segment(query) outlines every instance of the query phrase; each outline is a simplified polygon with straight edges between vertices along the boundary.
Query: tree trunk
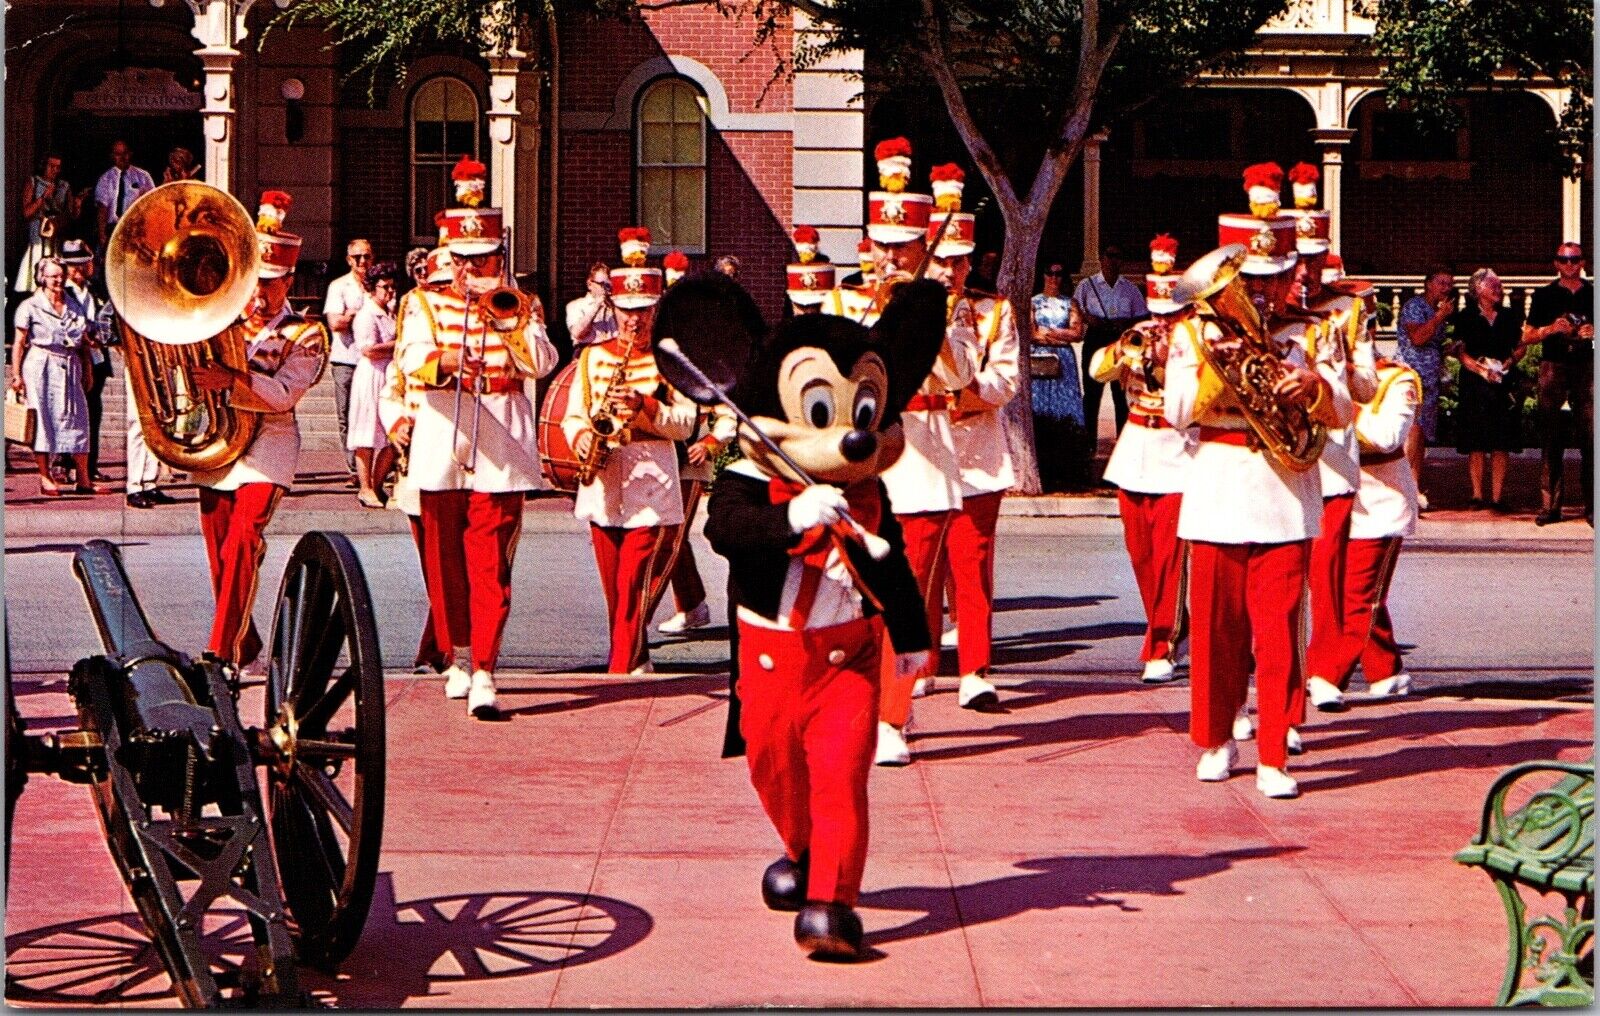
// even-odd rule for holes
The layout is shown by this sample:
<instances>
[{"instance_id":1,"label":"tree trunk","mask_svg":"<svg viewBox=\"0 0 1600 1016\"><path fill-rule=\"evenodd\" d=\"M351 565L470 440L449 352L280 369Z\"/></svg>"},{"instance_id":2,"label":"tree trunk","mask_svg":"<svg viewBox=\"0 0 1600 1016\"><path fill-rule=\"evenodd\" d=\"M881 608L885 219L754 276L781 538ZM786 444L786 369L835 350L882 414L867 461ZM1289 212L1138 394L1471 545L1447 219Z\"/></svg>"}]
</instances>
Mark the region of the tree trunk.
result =
<instances>
[{"instance_id":1,"label":"tree trunk","mask_svg":"<svg viewBox=\"0 0 1600 1016\"><path fill-rule=\"evenodd\" d=\"M1032 495L1042 491L1033 421L1029 364L1032 339L1031 299L1038 251L1041 243L1046 214L1007 217L1005 238L997 283L1000 294L1011 301L1020 341L1019 364L1020 370L1018 395L1002 410L1002 421L1012 459L1016 481L1013 489L1018 493Z\"/></svg>"}]
</instances>

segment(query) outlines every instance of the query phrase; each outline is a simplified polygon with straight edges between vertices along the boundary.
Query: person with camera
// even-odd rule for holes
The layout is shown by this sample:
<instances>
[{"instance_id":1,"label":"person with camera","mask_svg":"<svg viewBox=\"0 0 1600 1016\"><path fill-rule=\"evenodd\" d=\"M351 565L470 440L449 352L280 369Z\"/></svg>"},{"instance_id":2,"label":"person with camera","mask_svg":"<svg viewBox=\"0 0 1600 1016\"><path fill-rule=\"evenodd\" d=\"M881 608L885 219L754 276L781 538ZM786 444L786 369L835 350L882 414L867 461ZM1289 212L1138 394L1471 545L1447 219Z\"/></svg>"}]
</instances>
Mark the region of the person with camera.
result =
<instances>
[{"instance_id":1,"label":"person with camera","mask_svg":"<svg viewBox=\"0 0 1600 1016\"><path fill-rule=\"evenodd\" d=\"M1521 452L1520 413L1513 382L1515 364L1523 353L1521 311L1505 304L1502 280L1491 268L1480 268L1471 275L1467 305L1451 317L1456 340L1453 351L1460 361L1456 423L1457 451L1468 456L1472 495L1468 508L1486 508L1498 514L1510 513L1502 494L1511 452ZM1490 498L1484 499L1485 460L1490 463Z\"/></svg>"},{"instance_id":2,"label":"person with camera","mask_svg":"<svg viewBox=\"0 0 1600 1016\"><path fill-rule=\"evenodd\" d=\"M1095 379L1087 369L1095 353L1116 341L1128 328L1150 316L1140 286L1121 276L1123 260L1120 248L1110 244L1101 251L1099 274L1089 276L1080 281L1073 294L1073 303L1085 320L1086 328L1081 360L1085 370L1082 380L1084 415L1088 433L1091 460L1098 446L1099 414L1102 394L1106 384ZM1112 381L1112 396L1116 434L1120 432L1128 417L1127 398L1119 383Z\"/></svg>"},{"instance_id":3,"label":"person with camera","mask_svg":"<svg viewBox=\"0 0 1600 1016\"><path fill-rule=\"evenodd\" d=\"M1422 389L1413 425L1407 430L1405 454L1419 488L1418 500L1420 510L1427 510L1428 502L1420 488L1427 443L1435 439L1438 395L1443 368L1448 321L1458 306L1453 274L1448 268L1438 267L1429 271L1425 279L1423 293L1410 298L1402 307L1397 322L1397 360L1416 371Z\"/></svg>"},{"instance_id":4,"label":"person with camera","mask_svg":"<svg viewBox=\"0 0 1600 1016\"><path fill-rule=\"evenodd\" d=\"M569 335L575 350L583 346L606 343L617 335L617 316L611 302L610 268L604 263L597 261L590 265L587 278L587 288L585 294L569 302L566 308L566 321Z\"/></svg>"},{"instance_id":5,"label":"person with camera","mask_svg":"<svg viewBox=\"0 0 1600 1016\"><path fill-rule=\"evenodd\" d=\"M1561 243L1554 258L1558 278L1533 293L1531 306L1522 336L1522 345L1543 342L1543 357L1539 369L1537 402L1542 445L1541 493L1543 506L1535 521L1540 527L1560 520L1564 497L1564 457L1567 441L1561 413L1562 402L1569 404L1575 421L1574 438L1581 455L1581 481L1586 521L1593 525L1593 471L1590 448L1593 431L1593 283L1583 277L1585 262L1582 247L1574 241Z\"/></svg>"},{"instance_id":6,"label":"person with camera","mask_svg":"<svg viewBox=\"0 0 1600 1016\"><path fill-rule=\"evenodd\" d=\"M58 255L66 230L78 215L89 189L74 194L68 182L62 175L62 157L51 151L40 158L34 175L24 186L21 196L21 213L27 229L28 245L15 277L14 292L26 294L34 291L36 267L46 258Z\"/></svg>"}]
</instances>

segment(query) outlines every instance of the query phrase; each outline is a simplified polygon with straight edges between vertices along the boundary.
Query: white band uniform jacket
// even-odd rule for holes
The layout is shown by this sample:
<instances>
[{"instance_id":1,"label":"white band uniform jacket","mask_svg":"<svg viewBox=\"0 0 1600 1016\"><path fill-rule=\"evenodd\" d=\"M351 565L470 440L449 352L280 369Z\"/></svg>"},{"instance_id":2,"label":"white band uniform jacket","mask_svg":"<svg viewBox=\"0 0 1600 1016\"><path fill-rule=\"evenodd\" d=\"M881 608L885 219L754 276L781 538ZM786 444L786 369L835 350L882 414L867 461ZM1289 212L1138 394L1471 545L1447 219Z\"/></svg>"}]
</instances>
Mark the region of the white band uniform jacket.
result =
<instances>
[{"instance_id":1,"label":"white band uniform jacket","mask_svg":"<svg viewBox=\"0 0 1600 1016\"><path fill-rule=\"evenodd\" d=\"M648 397L632 427L633 440L612 450L604 465L591 482L580 485L576 493L575 516L597 526L629 528L679 525L684 519L675 441L686 440L692 432L700 409L686 397L664 385L652 353L647 350L629 356L625 374L625 386ZM600 407L621 360L616 341L580 348L578 366L561 427L569 443L575 446L579 435L590 428L593 412ZM664 387L668 397L657 399Z\"/></svg>"},{"instance_id":2,"label":"white band uniform jacket","mask_svg":"<svg viewBox=\"0 0 1600 1016\"><path fill-rule=\"evenodd\" d=\"M901 456L881 477L890 498L890 510L899 515L955 511L961 507L961 481L949 410L906 410L900 418L906 445ZM974 378L978 343L975 315L970 300L952 299L945 339L930 376L919 390L918 397L942 399L970 384ZM836 289L823 304L823 311L849 317L869 327L876 322L873 290Z\"/></svg>"},{"instance_id":3,"label":"white band uniform jacket","mask_svg":"<svg viewBox=\"0 0 1600 1016\"><path fill-rule=\"evenodd\" d=\"M1414 534L1417 525L1418 493L1414 474L1408 460L1401 455L1385 462L1369 462L1361 467L1361 480L1352 514L1351 539L1379 539ZM1354 429L1367 456L1389 456L1402 450L1421 398L1421 383L1416 371L1404 366L1386 365L1378 369L1378 392L1373 401L1359 406Z\"/></svg>"},{"instance_id":4,"label":"white band uniform jacket","mask_svg":"<svg viewBox=\"0 0 1600 1016\"><path fill-rule=\"evenodd\" d=\"M1103 474L1105 480L1130 493L1153 494L1183 493L1193 453L1194 433L1169 426L1146 426L1131 421L1122 428ZM1096 351L1089 365L1091 376L1102 383L1121 382L1128 397L1131 413L1165 422L1163 394L1147 386L1142 360L1135 362L1120 354L1120 342ZM1146 333L1145 343L1151 341L1150 334L1162 326L1157 322L1147 321L1134 327Z\"/></svg>"},{"instance_id":5,"label":"white band uniform jacket","mask_svg":"<svg viewBox=\"0 0 1600 1016\"><path fill-rule=\"evenodd\" d=\"M527 377L514 364L501 336L473 304L452 291L436 292L417 290L406 299L398 327L396 359L409 384L420 386L409 457L409 481L419 491L467 490L479 493L503 493L540 488L535 413L522 383L505 392L461 392L459 431L456 419L456 377L438 370L439 359L446 350L461 349L464 335L471 351L485 359L484 377L495 383ZM538 378L547 375L556 365L557 353L538 318L531 315L523 333ZM467 473L462 464L470 461L475 402L482 399L478 418L475 470Z\"/></svg>"},{"instance_id":6,"label":"white band uniform jacket","mask_svg":"<svg viewBox=\"0 0 1600 1016\"><path fill-rule=\"evenodd\" d=\"M958 393L957 409L952 419L952 433L959 469L960 494L964 497L1008 491L1015 483L1012 461L999 411L1017 395L1020 387L1020 342L1011 303L1003 297L971 297L977 319L978 359L972 382Z\"/></svg>"},{"instance_id":7,"label":"white band uniform jacket","mask_svg":"<svg viewBox=\"0 0 1600 1016\"><path fill-rule=\"evenodd\" d=\"M301 440L295 414L295 406L323 372L329 339L322 325L295 315L286 304L260 331L246 341L249 372L238 376L228 396L234 410L259 414L260 423L254 438L241 457L222 469L195 472L193 478L198 485L229 492L249 483L270 483L287 489L294 483ZM248 333L248 325L238 325Z\"/></svg>"},{"instance_id":8,"label":"white band uniform jacket","mask_svg":"<svg viewBox=\"0 0 1600 1016\"><path fill-rule=\"evenodd\" d=\"M1353 403L1371 399L1377 384L1374 346L1366 327L1367 309L1366 302L1349 295L1338 295L1316 303L1316 311L1332 316L1306 327L1303 340L1309 358L1318 365L1319 373L1331 378L1333 370L1342 368L1345 387ZM1357 444L1352 424L1330 429L1318 471L1323 498L1345 495L1355 492L1360 482Z\"/></svg>"},{"instance_id":9,"label":"white band uniform jacket","mask_svg":"<svg viewBox=\"0 0 1600 1016\"><path fill-rule=\"evenodd\" d=\"M1312 539L1320 533L1322 499L1315 469L1298 472L1281 467L1266 451L1226 442L1201 440L1195 447L1186 477L1177 535L1182 539L1227 544L1274 544ZM1225 394L1195 415L1200 386L1201 353L1197 343L1222 338L1222 330L1211 320L1197 317L1178 322L1173 329L1164 384L1164 410L1167 421L1178 429L1197 425L1236 430L1249 430L1243 416L1230 409L1232 394ZM1285 361L1300 368L1306 365L1302 347L1292 343L1278 351Z\"/></svg>"}]
</instances>

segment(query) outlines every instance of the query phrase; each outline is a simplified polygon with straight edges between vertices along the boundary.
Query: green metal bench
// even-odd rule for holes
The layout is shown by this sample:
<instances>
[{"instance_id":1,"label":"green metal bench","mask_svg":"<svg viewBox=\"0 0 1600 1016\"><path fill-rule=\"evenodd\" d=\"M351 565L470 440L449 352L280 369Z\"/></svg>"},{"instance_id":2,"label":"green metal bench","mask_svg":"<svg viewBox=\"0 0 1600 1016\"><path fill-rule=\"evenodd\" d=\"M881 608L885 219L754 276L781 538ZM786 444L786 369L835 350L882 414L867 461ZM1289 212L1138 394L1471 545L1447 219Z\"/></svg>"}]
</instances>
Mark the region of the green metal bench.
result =
<instances>
[{"instance_id":1,"label":"green metal bench","mask_svg":"<svg viewBox=\"0 0 1600 1016\"><path fill-rule=\"evenodd\" d=\"M1592 759L1586 763L1538 762L1516 766L1501 775L1486 798L1480 830L1473 842L1455 855L1456 862L1484 869L1492 877L1504 905L1509 928L1509 961L1496 1006L1589 1006L1593 1004L1594 766ZM1561 915L1541 913L1530 920L1520 887L1527 887L1542 895L1559 894L1566 904ZM1527 802L1508 812L1508 805L1525 798Z\"/></svg>"}]
</instances>

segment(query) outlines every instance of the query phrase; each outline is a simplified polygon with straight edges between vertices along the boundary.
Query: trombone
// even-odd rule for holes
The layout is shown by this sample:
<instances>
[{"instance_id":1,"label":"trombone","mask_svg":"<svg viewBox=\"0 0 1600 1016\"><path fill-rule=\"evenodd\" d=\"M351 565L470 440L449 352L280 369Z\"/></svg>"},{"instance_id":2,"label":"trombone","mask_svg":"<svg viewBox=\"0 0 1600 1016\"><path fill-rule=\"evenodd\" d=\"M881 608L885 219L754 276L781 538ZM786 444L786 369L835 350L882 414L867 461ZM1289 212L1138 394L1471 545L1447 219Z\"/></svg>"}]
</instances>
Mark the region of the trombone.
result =
<instances>
[{"instance_id":1,"label":"trombone","mask_svg":"<svg viewBox=\"0 0 1600 1016\"><path fill-rule=\"evenodd\" d=\"M528 374L534 374L532 355L521 335L530 317L537 316L542 322L542 309L536 299L525 295L514 285L510 268L510 226L502 233L499 251L502 258L501 286L478 297L468 299L468 307L475 310L501 336L513 365ZM468 451L465 462L453 448L453 459L468 475L475 474L484 389L484 378L479 373L473 387L474 400ZM453 417L453 433L458 439L461 432L462 397L465 386L463 372L457 368ZM471 336L463 321L462 356L464 360L470 352ZM485 352L487 328L480 333L478 355L481 360Z\"/></svg>"}]
</instances>

